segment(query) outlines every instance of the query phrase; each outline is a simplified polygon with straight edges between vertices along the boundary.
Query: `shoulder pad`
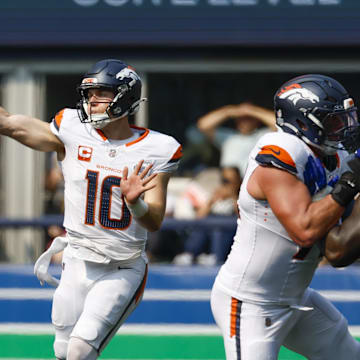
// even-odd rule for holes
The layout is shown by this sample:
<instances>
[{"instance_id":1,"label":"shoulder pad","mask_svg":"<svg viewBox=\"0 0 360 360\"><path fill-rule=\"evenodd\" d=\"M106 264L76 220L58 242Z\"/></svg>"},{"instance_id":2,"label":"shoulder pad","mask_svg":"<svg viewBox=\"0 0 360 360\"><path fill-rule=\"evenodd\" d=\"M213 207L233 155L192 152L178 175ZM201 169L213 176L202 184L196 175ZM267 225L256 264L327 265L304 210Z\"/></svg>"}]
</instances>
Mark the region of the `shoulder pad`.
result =
<instances>
[{"instance_id":1,"label":"shoulder pad","mask_svg":"<svg viewBox=\"0 0 360 360\"><path fill-rule=\"evenodd\" d=\"M179 145L176 151L171 158L169 162L175 162L179 161L182 157L183 155L183 151L181 150L183 150L181 145Z\"/></svg>"},{"instance_id":2,"label":"shoulder pad","mask_svg":"<svg viewBox=\"0 0 360 360\"><path fill-rule=\"evenodd\" d=\"M56 114L52 121L53 124L57 131L59 131L61 124L62 121L64 116L64 113L66 109L62 109Z\"/></svg>"},{"instance_id":3,"label":"shoulder pad","mask_svg":"<svg viewBox=\"0 0 360 360\"><path fill-rule=\"evenodd\" d=\"M310 149L303 141L296 137L296 136L281 132L269 133L262 137L258 144L259 151L254 159L260 164L278 167L298 176L302 180L302 175L308 160L309 155L314 155Z\"/></svg>"},{"instance_id":4,"label":"shoulder pad","mask_svg":"<svg viewBox=\"0 0 360 360\"><path fill-rule=\"evenodd\" d=\"M263 165L271 165L280 168L282 168L292 173L297 173L296 165L294 161L288 152L284 149L276 145L264 145L258 153L256 157L256 161Z\"/></svg>"}]
</instances>

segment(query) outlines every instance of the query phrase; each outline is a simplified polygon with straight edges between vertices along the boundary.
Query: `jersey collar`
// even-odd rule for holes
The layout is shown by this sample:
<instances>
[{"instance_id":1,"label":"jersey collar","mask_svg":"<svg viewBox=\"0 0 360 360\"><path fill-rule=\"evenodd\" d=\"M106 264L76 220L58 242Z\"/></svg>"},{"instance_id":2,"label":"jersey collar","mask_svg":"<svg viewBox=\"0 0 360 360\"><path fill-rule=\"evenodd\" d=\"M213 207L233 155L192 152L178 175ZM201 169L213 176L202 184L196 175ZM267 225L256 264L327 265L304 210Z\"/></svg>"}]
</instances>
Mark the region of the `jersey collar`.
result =
<instances>
[{"instance_id":1,"label":"jersey collar","mask_svg":"<svg viewBox=\"0 0 360 360\"><path fill-rule=\"evenodd\" d=\"M145 138L149 133L150 132L149 129L144 128L135 126L134 125L130 125L130 127L141 134L136 140L126 143L125 146L127 146L127 147L139 142ZM101 138L104 141L108 141L108 139L104 133L101 129L95 129L97 133Z\"/></svg>"}]
</instances>

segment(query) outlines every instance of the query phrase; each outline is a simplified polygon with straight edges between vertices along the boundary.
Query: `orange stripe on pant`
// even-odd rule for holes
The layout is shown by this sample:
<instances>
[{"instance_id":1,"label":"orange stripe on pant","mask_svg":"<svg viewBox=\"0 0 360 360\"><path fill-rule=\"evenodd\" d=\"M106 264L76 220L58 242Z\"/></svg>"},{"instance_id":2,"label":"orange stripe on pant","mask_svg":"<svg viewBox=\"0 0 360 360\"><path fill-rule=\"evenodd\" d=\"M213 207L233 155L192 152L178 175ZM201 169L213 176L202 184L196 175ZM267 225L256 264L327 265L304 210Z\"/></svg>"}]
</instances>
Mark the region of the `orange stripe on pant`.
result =
<instances>
[{"instance_id":1,"label":"orange stripe on pant","mask_svg":"<svg viewBox=\"0 0 360 360\"><path fill-rule=\"evenodd\" d=\"M242 302L235 298L232 298L231 301L230 327L230 338L235 337L236 354L236 358L237 360L241 360L241 352L240 331L240 316L242 304Z\"/></svg>"},{"instance_id":2,"label":"orange stripe on pant","mask_svg":"<svg viewBox=\"0 0 360 360\"><path fill-rule=\"evenodd\" d=\"M236 335L236 329L237 311L237 306L239 302L239 300L234 298L232 298L231 303L231 311L230 330L230 337L232 337Z\"/></svg>"}]
</instances>

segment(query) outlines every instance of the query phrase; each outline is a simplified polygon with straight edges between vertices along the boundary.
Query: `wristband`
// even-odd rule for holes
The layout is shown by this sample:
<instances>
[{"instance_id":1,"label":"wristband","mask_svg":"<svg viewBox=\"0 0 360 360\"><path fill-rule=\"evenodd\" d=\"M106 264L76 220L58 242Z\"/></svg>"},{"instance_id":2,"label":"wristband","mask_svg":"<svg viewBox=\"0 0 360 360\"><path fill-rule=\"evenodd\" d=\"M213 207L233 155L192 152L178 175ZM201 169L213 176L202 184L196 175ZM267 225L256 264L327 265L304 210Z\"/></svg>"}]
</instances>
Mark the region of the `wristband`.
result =
<instances>
[{"instance_id":1,"label":"wristband","mask_svg":"<svg viewBox=\"0 0 360 360\"><path fill-rule=\"evenodd\" d=\"M353 200L356 194L360 191L360 187L358 182L354 173L348 171L343 174L342 175L339 180L336 184L331 194L334 200L342 206L345 207Z\"/></svg>"},{"instance_id":2,"label":"wristband","mask_svg":"<svg viewBox=\"0 0 360 360\"><path fill-rule=\"evenodd\" d=\"M130 204L125 200L127 206L130 212L135 218L139 218L145 215L148 211L149 206L148 205L145 201L140 198L138 198L136 202L134 204Z\"/></svg>"}]
</instances>

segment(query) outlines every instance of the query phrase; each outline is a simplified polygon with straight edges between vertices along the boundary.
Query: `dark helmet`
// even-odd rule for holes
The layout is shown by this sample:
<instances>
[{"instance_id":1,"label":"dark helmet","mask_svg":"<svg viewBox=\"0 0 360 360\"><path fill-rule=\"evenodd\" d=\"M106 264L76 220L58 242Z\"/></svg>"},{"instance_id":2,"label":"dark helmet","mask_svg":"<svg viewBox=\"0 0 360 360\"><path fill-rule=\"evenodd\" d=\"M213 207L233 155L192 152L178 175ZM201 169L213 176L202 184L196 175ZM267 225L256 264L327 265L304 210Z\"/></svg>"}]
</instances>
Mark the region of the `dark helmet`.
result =
<instances>
[{"instance_id":1,"label":"dark helmet","mask_svg":"<svg viewBox=\"0 0 360 360\"><path fill-rule=\"evenodd\" d=\"M334 154L336 150L343 149L353 153L359 146L360 135L357 114L353 99L339 82L329 77L317 74L310 74L294 78L282 85L275 95L274 100L274 107L277 125L284 131L295 135L299 137L308 144L320 150L327 155Z\"/></svg>"},{"instance_id":2,"label":"dark helmet","mask_svg":"<svg viewBox=\"0 0 360 360\"><path fill-rule=\"evenodd\" d=\"M78 89L81 99L78 105L78 112L82 123L89 123L96 128L102 128L110 122L135 113L138 111L140 102L145 99L141 99L141 88L142 84L140 78L133 68L121 61L113 59L108 59L97 62L84 76L82 82ZM96 89L98 88L107 89L114 92L115 96L113 100L109 105L104 114L88 114L88 93L89 89Z\"/></svg>"}]
</instances>

